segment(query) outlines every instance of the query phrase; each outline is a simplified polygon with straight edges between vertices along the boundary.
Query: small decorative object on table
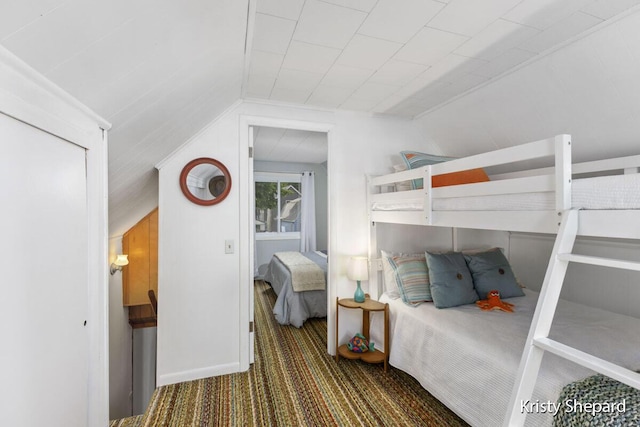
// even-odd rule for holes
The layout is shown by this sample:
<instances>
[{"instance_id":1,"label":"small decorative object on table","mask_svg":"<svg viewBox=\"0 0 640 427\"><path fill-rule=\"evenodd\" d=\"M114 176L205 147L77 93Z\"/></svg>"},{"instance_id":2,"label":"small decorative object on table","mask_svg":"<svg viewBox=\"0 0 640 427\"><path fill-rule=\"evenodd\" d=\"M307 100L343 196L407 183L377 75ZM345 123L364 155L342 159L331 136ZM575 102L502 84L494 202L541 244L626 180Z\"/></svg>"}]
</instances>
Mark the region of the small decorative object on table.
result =
<instances>
[{"instance_id":1,"label":"small decorative object on table","mask_svg":"<svg viewBox=\"0 0 640 427\"><path fill-rule=\"evenodd\" d=\"M336 362L342 357L348 359L358 359L368 363L383 363L385 372L388 368L389 352L389 305L370 299L369 295L365 295L365 302L357 302L352 298L336 298L336 318L335 322L336 328L336 351L335 358ZM360 309L362 312L362 332L357 334L346 343L340 345L339 340L340 335L339 326L340 313L341 308L348 309ZM379 350L370 339L370 316L372 312L378 312L384 315L383 331L384 335L384 345Z\"/></svg>"},{"instance_id":2,"label":"small decorative object on table","mask_svg":"<svg viewBox=\"0 0 640 427\"><path fill-rule=\"evenodd\" d=\"M364 335L358 333L348 342L347 346L350 351L358 353L363 353L369 350L369 345L367 340Z\"/></svg>"}]
</instances>

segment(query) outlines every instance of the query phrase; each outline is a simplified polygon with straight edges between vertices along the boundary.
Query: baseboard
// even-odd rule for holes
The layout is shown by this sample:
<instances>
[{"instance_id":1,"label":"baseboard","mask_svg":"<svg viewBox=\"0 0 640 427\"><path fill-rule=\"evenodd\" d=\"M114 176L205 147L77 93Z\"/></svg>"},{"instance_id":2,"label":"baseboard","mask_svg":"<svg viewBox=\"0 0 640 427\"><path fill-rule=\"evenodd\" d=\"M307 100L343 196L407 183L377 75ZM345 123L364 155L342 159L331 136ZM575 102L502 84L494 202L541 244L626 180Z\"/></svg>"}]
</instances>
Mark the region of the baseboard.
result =
<instances>
[{"instance_id":1,"label":"baseboard","mask_svg":"<svg viewBox=\"0 0 640 427\"><path fill-rule=\"evenodd\" d=\"M227 364L214 366L191 370L174 373L159 375L157 379L157 387L173 384L181 382L190 381L210 377L240 372L240 363L231 363Z\"/></svg>"}]
</instances>

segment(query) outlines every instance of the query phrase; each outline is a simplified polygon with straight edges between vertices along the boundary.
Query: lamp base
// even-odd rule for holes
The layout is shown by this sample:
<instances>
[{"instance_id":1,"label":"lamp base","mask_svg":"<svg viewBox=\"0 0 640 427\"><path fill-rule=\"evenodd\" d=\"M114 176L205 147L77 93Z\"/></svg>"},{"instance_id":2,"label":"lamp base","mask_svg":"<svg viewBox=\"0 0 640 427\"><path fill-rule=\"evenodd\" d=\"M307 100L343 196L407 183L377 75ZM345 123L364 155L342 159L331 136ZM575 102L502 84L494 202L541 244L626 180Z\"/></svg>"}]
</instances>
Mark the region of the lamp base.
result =
<instances>
[{"instance_id":1,"label":"lamp base","mask_svg":"<svg viewBox=\"0 0 640 427\"><path fill-rule=\"evenodd\" d=\"M365 295L360 285L360 281L358 279L357 284L357 288L354 295L354 301L360 303L364 302L365 300Z\"/></svg>"}]
</instances>

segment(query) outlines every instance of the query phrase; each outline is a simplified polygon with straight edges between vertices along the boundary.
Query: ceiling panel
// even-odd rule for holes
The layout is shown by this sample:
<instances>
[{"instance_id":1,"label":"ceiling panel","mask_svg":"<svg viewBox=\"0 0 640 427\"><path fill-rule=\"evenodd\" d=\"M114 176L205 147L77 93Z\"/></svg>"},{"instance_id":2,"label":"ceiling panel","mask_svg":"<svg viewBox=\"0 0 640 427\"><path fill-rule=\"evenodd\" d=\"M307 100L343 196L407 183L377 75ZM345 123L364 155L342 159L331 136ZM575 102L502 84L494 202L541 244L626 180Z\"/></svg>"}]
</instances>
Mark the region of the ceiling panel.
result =
<instances>
[{"instance_id":1,"label":"ceiling panel","mask_svg":"<svg viewBox=\"0 0 640 427\"><path fill-rule=\"evenodd\" d=\"M404 85L408 83L427 69L427 67L422 65L409 62L401 61L392 59L386 63L371 76L368 82L390 85Z\"/></svg>"},{"instance_id":2,"label":"ceiling panel","mask_svg":"<svg viewBox=\"0 0 640 427\"><path fill-rule=\"evenodd\" d=\"M353 89L331 86L320 84L313 92L313 93L307 101L308 104L329 108L337 108L347 100L353 94Z\"/></svg>"},{"instance_id":3,"label":"ceiling panel","mask_svg":"<svg viewBox=\"0 0 640 427\"><path fill-rule=\"evenodd\" d=\"M440 11L445 5L439 2L430 0L379 0L375 8L369 15L358 31L361 34L400 43L406 43Z\"/></svg>"},{"instance_id":4,"label":"ceiling panel","mask_svg":"<svg viewBox=\"0 0 640 427\"><path fill-rule=\"evenodd\" d=\"M537 53L542 52L568 39L585 31L602 22L602 19L580 12L578 12L558 22L536 36L523 43L520 47L525 50Z\"/></svg>"},{"instance_id":5,"label":"ceiling panel","mask_svg":"<svg viewBox=\"0 0 640 427\"><path fill-rule=\"evenodd\" d=\"M331 86L355 89L363 84L373 73L373 71L368 69L345 66L338 64L334 64L324 77L322 83L326 85Z\"/></svg>"},{"instance_id":6,"label":"ceiling panel","mask_svg":"<svg viewBox=\"0 0 640 427\"><path fill-rule=\"evenodd\" d=\"M564 19L573 14L582 8L594 2L594 0L566 0L562 1L552 0L524 0L505 15L505 19L533 27L543 30Z\"/></svg>"},{"instance_id":7,"label":"ceiling panel","mask_svg":"<svg viewBox=\"0 0 640 427\"><path fill-rule=\"evenodd\" d=\"M376 104L382 101L389 96L396 92L401 86L394 86L382 84L368 82L363 84L360 88L353 93L353 97L360 100L371 101L375 102Z\"/></svg>"},{"instance_id":8,"label":"ceiling panel","mask_svg":"<svg viewBox=\"0 0 640 427\"><path fill-rule=\"evenodd\" d=\"M436 63L452 52L469 39L468 37L445 31L429 28L423 28L407 43L396 53L395 58L400 60L417 63L425 65L431 65Z\"/></svg>"},{"instance_id":9,"label":"ceiling panel","mask_svg":"<svg viewBox=\"0 0 640 427\"><path fill-rule=\"evenodd\" d=\"M282 65L283 68L319 73L326 73L340 54L341 50L328 47L311 44L295 40L292 40L290 47Z\"/></svg>"},{"instance_id":10,"label":"ceiling panel","mask_svg":"<svg viewBox=\"0 0 640 427\"><path fill-rule=\"evenodd\" d=\"M272 77L276 78L284 59L284 55L256 50L252 53L249 71L249 75L260 75Z\"/></svg>"},{"instance_id":11,"label":"ceiling panel","mask_svg":"<svg viewBox=\"0 0 640 427\"><path fill-rule=\"evenodd\" d=\"M522 50L522 49L515 48L507 51L493 60L473 70L473 73L479 75L491 78L496 76L530 59L537 55L534 53Z\"/></svg>"},{"instance_id":12,"label":"ceiling panel","mask_svg":"<svg viewBox=\"0 0 640 427\"><path fill-rule=\"evenodd\" d=\"M402 44L356 34L343 51L337 61L337 64L359 68L364 68L372 70L376 70L382 66L390 58L395 54Z\"/></svg>"},{"instance_id":13,"label":"ceiling panel","mask_svg":"<svg viewBox=\"0 0 640 427\"><path fill-rule=\"evenodd\" d=\"M305 91L311 91L318 85L322 78L323 74L297 70L282 69L277 79L275 89L283 89Z\"/></svg>"},{"instance_id":14,"label":"ceiling panel","mask_svg":"<svg viewBox=\"0 0 640 427\"><path fill-rule=\"evenodd\" d=\"M341 109L359 111L370 111L375 108L378 102L374 100L369 100L359 99L351 95L340 107Z\"/></svg>"},{"instance_id":15,"label":"ceiling panel","mask_svg":"<svg viewBox=\"0 0 640 427\"><path fill-rule=\"evenodd\" d=\"M121 0L112 2L87 1L74 3L70 2L59 7L39 19L32 31L21 31L4 39L3 44L18 55L32 66L36 68L47 72L59 64L62 59L74 56L108 33L128 20L127 12L130 7L127 2ZM67 25L71 21L75 25Z\"/></svg>"},{"instance_id":16,"label":"ceiling panel","mask_svg":"<svg viewBox=\"0 0 640 427\"><path fill-rule=\"evenodd\" d=\"M640 4L640 0L598 0L588 4L580 10L584 12L604 20L609 19L625 11L634 6Z\"/></svg>"},{"instance_id":17,"label":"ceiling panel","mask_svg":"<svg viewBox=\"0 0 640 427\"><path fill-rule=\"evenodd\" d=\"M271 93L270 98L280 101L298 104L304 104L311 95L313 90L303 90L289 89L281 87L274 87Z\"/></svg>"},{"instance_id":18,"label":"ceiling panel","mask_svg":"<svg viewBox=\"0 0 640 427\"><path fill-rule=\"evenodd\" d=\"M296 25L296 21L286 19L265 14L257 13L255 20L255 32L252 47L257 50L279 54L285 54L289 46L292 35Z\"/></svg>"},{"instance_id":19,"label":"ceiling panel","mask_svg":"<svg viewBox=\"0 0 640 427\"><path fill-rule=\"evenodd\" d=\"M41 19L57 9L56 8L68 2L68 0L35 0L31 1L17 0L3 0L0 4L0 40L4 40L8 36L19 31L30 24L34 24Z\"/></svg>"},{"instance_id":20,"label":"ceiling panel","mask_svg":"<svg viewBox=\"0 0 640 427\"><path fill-rule=\"evenodd\" d=\"M522 0L496 0L488 1L466 0L453 0L435 17L428 23L430 27L468 36L474 36L494 21L518 4ZM565 1L563 0L553 0L556 1Z\"/></svg>"},{"instance_id":21,"label":"ceiling panel","mask_svg":"<svg viewBox=\"0 0 640 427\"><path fill-rule=\"evenodd\" d=\"M257 2L257 12L280 17L292 20L297 20L299 17L303 7L305 0L261 0Z\"/></svg>"},{"instance_id":22,"label":"ceiling panel","mask_svg":"<svg viewBox=\"0 0 640 427\"><path fill-rule=\"evenodd\" d=\"M299 19L278 72L287 81L287 70L296 69L324 75L317 86L310 84L303 87L277 85L278 91L268 92L269 81L262 78L259 85L253 75L259 73L260 61L252 63L244 93L248 96L261 96L272 100L304 102L309 105L406 115L412 117L422 106L423 112L493 78L503 75L524 62L535 59L538 54L571 38L585 34L596 25L638 4L640 0L613 0L609 3L599 0L452 0L307 0L299 10ZM264 65L264 75L274 75L278 66L276 58ZM431 88L435 88L428 101L415 95ZM269 7L274 8L277 0L268 0ZM258 11L266 10L259 0Z\"/></svg>"},{"instance_id":23,"label":"ceiling panel","mask_svg":"<svg viewBox=\"0 0 640 427\"><path fill-rule=\"evenodd\" d=\"M520 45L540 32L540 30L530 27L501 19L498 19L465 43L453 52L456 54L483 59L490 60L494 59L510 49Z\"/></svg>"},{"instance_id":24,"label":"ceiling panel","mask_svg":"<svg viewBox=\"0 0 640 427\"><path fill-rule=\"evenodd\" d=\"M265 75L254 74L250 74L246 86L246 91L248 96L258 98L269 98L276 81L276 77L273 77Z\"/></svg>"},{"instance_id":25,"label":"ceiling panel","mask_svg":"<svg viewBox=\"0 0 640 427\"><path fill-rule=\"evenodd\" d=\"M299 19L294 35L294 39L309 43L341 49L345 47L367 15L366 13L352 9L331 4L316 0L308 0Z\"/></svg>"},{"instance_id":26,"label":"ceiling panel","mask_svg":"<svg viewBox=\"0 0 640 427\"><path fill-rule=\"evenodd\" d=\"M328 3L333 4L366 12L370 12L376 4L378 0L322 0Z\"/></svg>"}]
</instances>

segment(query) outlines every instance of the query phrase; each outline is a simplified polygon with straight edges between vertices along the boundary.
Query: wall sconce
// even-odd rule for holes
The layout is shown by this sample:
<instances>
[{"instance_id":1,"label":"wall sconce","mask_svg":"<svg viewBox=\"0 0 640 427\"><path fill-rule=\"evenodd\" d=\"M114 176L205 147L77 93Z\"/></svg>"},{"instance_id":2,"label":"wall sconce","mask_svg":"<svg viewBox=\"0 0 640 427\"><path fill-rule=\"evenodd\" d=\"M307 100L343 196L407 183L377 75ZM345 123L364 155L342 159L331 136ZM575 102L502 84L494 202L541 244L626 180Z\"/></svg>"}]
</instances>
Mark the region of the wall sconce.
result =
<instances>
[{"instance_id":1,"label":"wall sconce","mask_svg":"<svg viewBox=\"0 0 640 427\"><path fill-rule=\"evenodd\" d=\"M350 280L355 280L357 283L357 288L354 295L354 301L360 303L365 302L365 295L360 285L361 280L368 280L368 258L363 256L356 257L350 257L347 270L347 275Z\"/></svg>"},{"instance_id":2,"label":"wall sconce","mask_svg":"<svg viewBox=\"0 0 640 427\"><path fill-rule=\"evenodd\" d=\"M123 267L129 264L128 257L128 255L124 254L121 254L117 255L116 260L111 264L110 269L110 275L114 275L116 271L122 271Z\"/></svg>"}]
</instances>

